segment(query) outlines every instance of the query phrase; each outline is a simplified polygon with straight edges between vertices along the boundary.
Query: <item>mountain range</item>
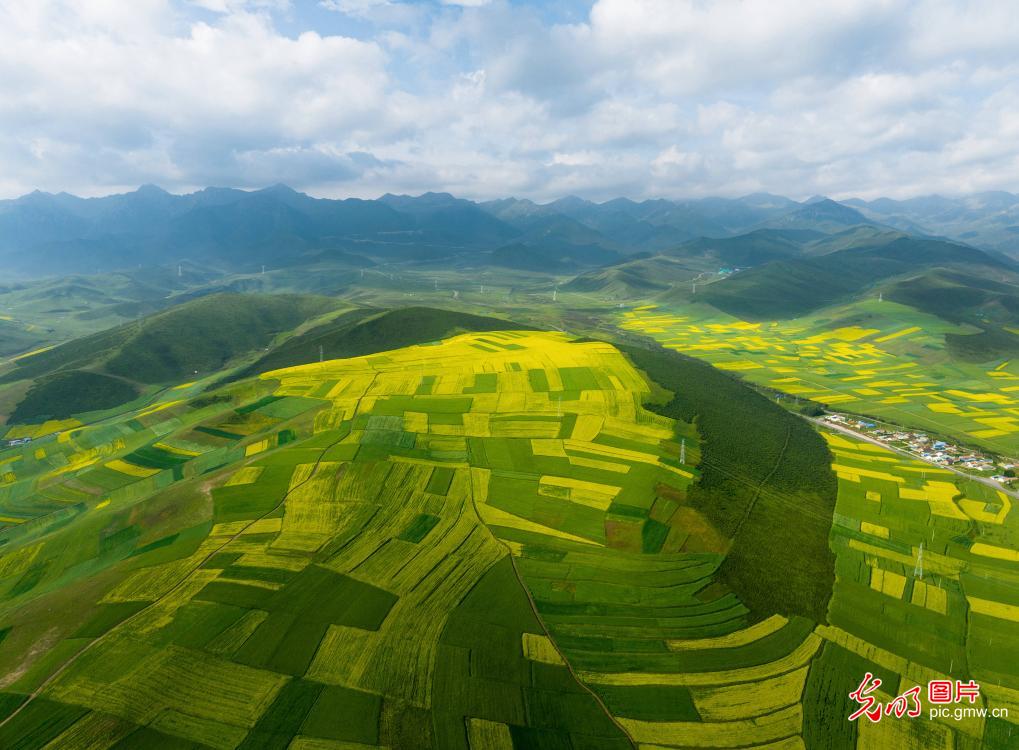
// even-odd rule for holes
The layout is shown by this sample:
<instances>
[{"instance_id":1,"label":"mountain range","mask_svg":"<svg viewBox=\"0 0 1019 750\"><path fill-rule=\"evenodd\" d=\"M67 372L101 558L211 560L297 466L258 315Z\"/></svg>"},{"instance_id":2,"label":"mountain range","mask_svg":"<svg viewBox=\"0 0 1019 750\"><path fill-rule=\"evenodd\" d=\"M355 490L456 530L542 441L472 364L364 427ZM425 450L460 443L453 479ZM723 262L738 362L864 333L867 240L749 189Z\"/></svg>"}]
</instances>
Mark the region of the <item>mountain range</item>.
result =
<instances>
[{"instance_id":1,"label":"mountain range","mask_svg":"<svg viewBox=\"0 0 1019 750\"><path fill-rule=\"evenodd\" d=\"M598 203L571 196L545 204L513 198L477 203L440 192L413 196L387 194L375 200L314 198L281 184L255 191L213 187L179 196L149 184L129 193L93 198L39 192L0 202L0 265L9 277L39 277L59 273L109 271L135 266L168 265L187 262L222 271L253 271L262 265L289 266L325 258L354 267L367 267L372 259L399 260L457 259L519 269L570 272L622 261L638 253L670 252L691 241L706 243L753 234L754 243L766 245L764 256L738 256L738 265L751 265L783 255L779 244L864 229L954 240L1010 256L1019 256L1019 197L1010 193L985 193L963 198L930 197L899 201L888 199L835 201L818 196L802 202L763 193L736 198L705 198L684 201L616 199Z\"/></svg>"}]
</instances>

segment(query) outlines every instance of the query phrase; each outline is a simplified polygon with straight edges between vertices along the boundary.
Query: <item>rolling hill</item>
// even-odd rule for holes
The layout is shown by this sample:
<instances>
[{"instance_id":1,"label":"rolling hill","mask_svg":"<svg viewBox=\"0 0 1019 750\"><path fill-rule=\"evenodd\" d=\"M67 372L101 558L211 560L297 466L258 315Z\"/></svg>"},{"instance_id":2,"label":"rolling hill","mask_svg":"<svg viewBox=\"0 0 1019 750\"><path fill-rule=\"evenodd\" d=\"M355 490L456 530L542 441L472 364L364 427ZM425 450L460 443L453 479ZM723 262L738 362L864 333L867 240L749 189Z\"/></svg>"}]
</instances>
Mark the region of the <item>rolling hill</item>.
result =
<instances>
[{"instance_id":1,"label":"rolling hill","mask_svg":"<svg viewBox=\"0 0 1019 750\"><path fill-rule=\"evenodd\" d=\"M773 672L810 662L821 645L804 610L821 613L830 594L831 554L815 591L753 613L717 571L726 553L719 536L684 499L699 478L700 436L691 422L642 409L653 385L611 344L573 341L565 334L516 330L467 334L376 355L284 368L201 395L184 389L103 424L77 426L19 449L12 480L32 502L0 500L6 526L0 530L0 633L0 745L67 744L88 733L155 747L186 743L234 747L307 745L457 748L563 746L621 748L682 735L676 721L718 736L776 701L753 698L720 714L709 697L735 674L764 693ZM752 482L768 481L785 442L784 412L749 391L749 412L774 415L781 422L756 436L759 460L740 469ZM807 671L800 666L782 695L783 731L804 732L794 719ZM830 477L825 446L809 429L803 434L820 452L803 454L812 469ZM771 557L764 581L789 588L780 558ZM638 674L660 674L673 687L653 692ZM792 459L779 484L808 482ZM691 392L674 411L706 414ZM767 742L771 729L747 725L746 738ZM723 442L709 418L705 439ZM695 650L671 648L701 638Z\"/></svg>"},{"instance_id":2,"label":"rolling hill","mask_svg":"<svg viewBox=\"0 0 1019 750\"><path fill-rule=\"evenodd\" d=\"M457 333L471 331L530 330L530 326L502 319L427 307L407 307L385 311L357 309L319 326L313 327L287 340L239 372L234 377L245 377L276 369L315 362L321 357L329 360L366 355L389 349L436 341Z\"/></svg>"},{"instance_id":3,"label":"rolling hill","mask_svg":"<svg viewBox=\"0 0 1019 750\"><path fill-rule=\"evenodd\" d=\"M698 272L683 261L662 255L649 257L638 257L605 267L581 273L560 288L565 291L584 293L596 293L609 299L622 298L646 298L668 291L674 284L697 276Z\"/></svg>"},{"instance_id":4,"label":"rolling hill","mask_svg":"<svg viewBox=\"0 0 1019 750\"><path fill-rule=\"evenodd\" d=\"M823 233L814 230L792 229L760 229L748 233L726 238L710 238L702 237L685 243L669 251L669 255L685 258L712 261L724 266L733 267L747 267L760 265L769 261L789 258L802 255L806 244L824 237Z\"/></svg>"},{"instance_id":5,"label":"rolling hill","mask_svg":"<svg viewBox=\"0 0 1019 750\"><path fill-rule=\"evenodd\" d=\"M791 318L846 300L881 281L927 268L940 267L977 270L1001 275L1015 273L1011 264L971 247L942 241L900 237L884 244L855 247L820 256L776 261L745 271L704 288L703 298L719 309L741 318L754 320Z\"/></svg>"},{"instance_id":6,"label":"rolling hill","mask_svg":"<svg viewBox=\"0 0 1019 750\"><path fill-rule=\"evenodd\" d=\"M75 413L110 407L132 400L144 386L178 383L218 371L235 359L269 346L278 334L289 331L307 320L337 308L334 300L311 296L217 294L190 301L154 315L15 360L0 377L0 384L30 379L34 384L10 418L22 421L51 417L65 417Z\"/></svg>"}]
</instances>

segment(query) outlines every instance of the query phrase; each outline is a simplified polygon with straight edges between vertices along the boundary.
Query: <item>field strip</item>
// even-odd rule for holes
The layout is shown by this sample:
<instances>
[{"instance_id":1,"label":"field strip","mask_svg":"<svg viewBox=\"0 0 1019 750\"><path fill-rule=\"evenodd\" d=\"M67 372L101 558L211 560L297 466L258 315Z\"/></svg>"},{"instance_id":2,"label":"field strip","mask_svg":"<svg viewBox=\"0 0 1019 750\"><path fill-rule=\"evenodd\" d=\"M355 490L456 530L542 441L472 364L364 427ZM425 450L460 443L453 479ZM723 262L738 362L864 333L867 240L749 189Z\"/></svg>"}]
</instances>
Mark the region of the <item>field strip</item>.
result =
<instances>
[{"instance_id":1,"label":"field strip","mask_svg":"<svg viewBox=\"0 0 1019 750\"><path fill-rule=\"evenodd\" d=\"M837 431L878 446L914 461L920 461L928 463L942 471L949 471L970 480L979 482L997 491L1002 492L1011 497L1019 499L1019 491L1011 490L988 478L967 473L949 466L943 466L926 461L922 458L893 446L889 446L871 437L840 425L829 423L820 419L804 416L804 418L825 429Z\"/></svg>"},{"instance_id":2,"label":"field strip","mask_svg":"<svg viewBox=\"0 0 1019 750\"><path fill-rule=\"evenodd\" d=\"M544 632L546 637L577 684L589 694L605 714L626 738L634 750L638 748L637 743L623 724L610 711L600 696L581 679L553 637L544 620L540 615L536 603L519 570L512 547L504 541L495 536L483 521L476 502L475 486L475 473L470 471L471 495L471 504L478 521L495 541L506 549L516 581L526 597L531 611Z\"/></svg>"},{"instance_id":3,"label":"field strip","mask_svg":"<svg viewBox=\"0 0 1019 750\"><path fill-rule=\"evenodd\" d=\"M229 545L240 537L252 526L264 520L282 507L291 494L313 478L326 453L341 442L343 436L328 445L318 454L314 467L307 478L300 483L288 489L277 504L253 520L227 539L218 547L213 550L194 567L187 571L176 584L150 603L91 641L76 652L34 690L28 696L16 709L0 722L0 727L4 726L18 715L49 686L75 663L78 659L125 625L136 620L153 609L186 584L193 574Z\"/></svg>"}]
</instances>

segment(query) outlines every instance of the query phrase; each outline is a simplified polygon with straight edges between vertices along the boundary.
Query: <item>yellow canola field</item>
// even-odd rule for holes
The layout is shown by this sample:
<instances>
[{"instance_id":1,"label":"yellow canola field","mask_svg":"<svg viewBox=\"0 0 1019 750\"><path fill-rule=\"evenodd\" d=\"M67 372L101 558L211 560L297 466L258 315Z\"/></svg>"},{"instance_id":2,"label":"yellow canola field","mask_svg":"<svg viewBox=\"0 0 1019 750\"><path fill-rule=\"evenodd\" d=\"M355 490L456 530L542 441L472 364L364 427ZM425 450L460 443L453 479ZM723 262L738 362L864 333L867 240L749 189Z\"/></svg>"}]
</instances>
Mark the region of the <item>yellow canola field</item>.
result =
<instances>
[{"instance_id":1,"label":"yellow canola field","mask_svg":"<svg viewBox=\"0 0 1019 750\"><path fill-rule=\"evenodd\" d=\"M160 469L139 466L120 459L116 459L106 463L106 468L131 476L141 478L152 476L159 473Z\"/></svg>"},{"instance_id":2,"label":"yellow canola field","mask_svg":"<svg viewBox=\"0 0 1019 750\"><path fill-rule=\"evenodd\" d=\"M555 665L560 665L564 664L563 658L548 636L529 633L522 633L522 649L525 657L530 660Z\"/></svg>"},{"instance_id":3,"label":"yellow canola field","mask_svg":"<svg viewBox=\"0 0 1019 750\"><path fill-rule=\"evenodd\" d=\"M926 325L918 324L916 310L887 302L881 304L859 302L842 311L846 319L865 311L875 327L854 325L826 328L840 311L793 321L779 321L750 324L696 307L681 311L637 308L620 314L619 327L653 337L664 346L702 359L760 385L857 413L871 414L917 428L985 442L994 450L1007 451L1012 447L1004 440L1019 432L1019 385L1008 385L1019 378L1019 367L1011 360L987 367L954 363L944 345L945 324L933 318Z\"/></svg>"},{"instance_id":4,"label":"yellow canola field","mask_svg":"<svg viewBox=\"0 0 1019 750\"><path fill-rule=\"evenodd\" d=\"M801 706L797 704L765 716L735 721L717 722L649 722L623 718L618 720L641 748L668 747L740 748L788 739L793 736L798 736L801 730L803 718Z\"/></svg>"}]
</instances>

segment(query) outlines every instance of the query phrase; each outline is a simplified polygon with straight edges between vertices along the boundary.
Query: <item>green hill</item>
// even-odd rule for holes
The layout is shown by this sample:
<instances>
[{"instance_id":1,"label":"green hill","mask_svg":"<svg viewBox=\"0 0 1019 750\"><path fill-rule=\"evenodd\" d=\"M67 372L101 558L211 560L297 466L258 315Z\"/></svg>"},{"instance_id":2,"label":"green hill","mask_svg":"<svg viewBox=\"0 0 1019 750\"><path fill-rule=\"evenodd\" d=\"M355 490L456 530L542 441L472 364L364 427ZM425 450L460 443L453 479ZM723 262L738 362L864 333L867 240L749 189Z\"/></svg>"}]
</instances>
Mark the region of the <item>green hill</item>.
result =
<instances>
[{"instance_id":1,"label":"green hill","mask_svg":"<svg viewBox=\"0 0 1019 750\"><path fill-rule=\"evenodd\" d=\"M461 332L477 332L507 330L533 330L529 326L502 319L428 307L407 307L382 312L363 309L353 311L291 338L238 373L235 377L244 377L276 369L318 361L320 357L328 360L360 356L397 348L434 341Z\"/></svg>"},{"instance_id":2,"label":"green hill","mask_svg":"<svg viewBox=\"0 0 1019 750\"><path fill-rule=\"evenodd\" d=\"M886 298L908 305L953 322L970 322L977 319L987 319L1002 323L1012 323L1019 320L1019 284L1009 283L962 272L938 270L898 282L885 293Z\"/></svg>"},{"instance_id":3,"label":"green hill","mask_svg":"<svg viewBox=\"0 0 1019 750\"><path fill-rule=\"evenodd\" d=\"M976 334L949 333L945 334L945 344L954 359L970 362L985 362L1019 355L1019 338L1014 331L1019 321L1019 284L960 272L939 270L899 282L885 293L886 298L908 305L954 323L968 324L980 330ZM1000 278L1011 278L994 274Z\"/></svg>"},{"instance_id":4,"label":"green hill","mask_svg":"<svg viewBox=\"0 0 1019 750\"><path fill-rule=\"evenodd\" d=\"M696 423L701 439L701 479L689 490L689 499L732 543L721 571L723 578L750 608L762 617L773 612L802 615L823 622L834 579L834 560L827 542L837 488L826 443L803 419L788 412L728 374L697 360L657 346L653 348L625 347L625 354L654 381L674 394L671 401L653 408L664 416ZM789 523L790 506L798 508L796 523Z\"/></svg>"},{"instance_id":5,"label":"green hill","mask_svg":"<svg viewBox=\"0 0 1019 750\"><path fill-rule=\"evenodd\" d=\"M141 386L176 383L218 371L238 357L269 346L278 334L291 330L308 320L335 308L337 303L323 297L296 295L216 294L187 302L170 309L112 329L81 338L15 361L0 378L0 384L26 380L36 381L24 400L14 411L17 421L108 408L132 400Z\"/></svg>"},{"instance_id":6,"label":"green hill","mask_svg":"<svg viewBox=\"0 0 1019 750\"><path fill-rule=\"evenodd\" d=\"M137 388L124 380L106 374L77 370L65 370L40 379L33 385L7 420L12 424L40 423L50 419L64 419L80 413L111 408L132 401L138 394Z\"/></svg>"},{"instance_id":7,"label":"green hill","mask_svg":"<svg viewBox=\"0 0 1019 750\"><path fill-rule=\"evenodd\" d=\"M699 238L681 245L668 253L677 257L703 259L710 258L722 265L739 267L756 266L770 261L799 256L803 253L804 244L825 237L818 231L787 229L761 229L749 233L727 238Z\"/></svg>"},{"instance_id":8,"label":"green hill","mask_svg":"<svg viewBox=\"0 0 1019 750\"><path fill-rule=\"evenodd\" d=\"M74 368L95 367L112 374L146 384L170 382L220 369L234 357L268 345L274 336L335 307L335 302L321 297L294 295L215 294L185 303L166 311L96 334L72 341L16 362L13 368L0 377L0 383L38 377Z\"/></svg>"},{"instance_id":9,"label":"green hill","mask_svg":"<svg viewBox=\"0 0 1019 750\"><path fill-rule=\"evenodd\" d=\"M697 271L693 270L687 263L662 255L650 257L641 257L603 268L590 271L579 275L561 287L565 291L588 293L597 293L615 297L644 297L668 291L675 282L684 281L697 275Z\"/></svg>"},{"instance_id":10,"label":"green hill","mask_svg":"<svg viewBox=\"0 0 1019 750\"><path fill-rule=\"evenodd\" d=\"M742 272L705 288L703 298L722 311L747 320L783 319L800 316L825 306L845 301L878 282L926 268L943 267L1010 273L1013 269L1004 262L980 250L944 241L901 237L889 242L872 246L856 247L821 256L777 261Z\"/></svg>"}]
</instances>

